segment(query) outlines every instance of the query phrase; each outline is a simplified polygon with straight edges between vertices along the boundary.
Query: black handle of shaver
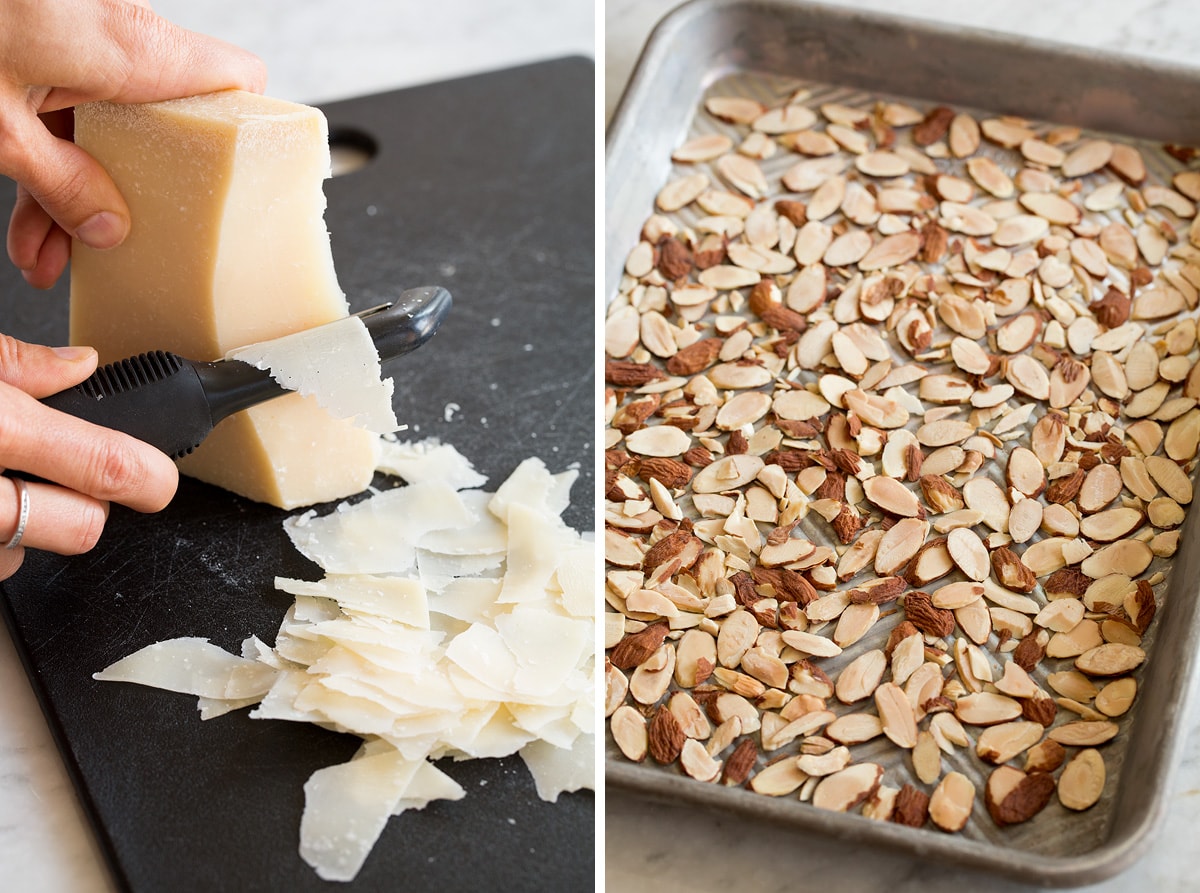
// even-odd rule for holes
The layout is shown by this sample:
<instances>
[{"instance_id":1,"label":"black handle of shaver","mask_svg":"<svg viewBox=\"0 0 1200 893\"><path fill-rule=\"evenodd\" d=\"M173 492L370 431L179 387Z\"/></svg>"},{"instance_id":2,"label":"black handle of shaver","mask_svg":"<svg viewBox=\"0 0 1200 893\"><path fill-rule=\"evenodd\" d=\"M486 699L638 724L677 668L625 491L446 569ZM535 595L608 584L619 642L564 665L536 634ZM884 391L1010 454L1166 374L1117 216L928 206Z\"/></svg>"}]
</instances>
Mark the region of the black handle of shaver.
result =
<instances>
[{"instance_id":1,"label":"black handle of shaver","mask_svg":"<svg viewBox=\"0 0 1200 893\"><path fill-rule=\"evenodd\" d=\"M190 452L212 431L213 425L208 401L195 365L190 361L165 351L153 351L100 367L89 379L74 387L41 400L47 406L93 423L127 433L156 447L173 458L178 458Z\"/></svg>"}]
</instances>

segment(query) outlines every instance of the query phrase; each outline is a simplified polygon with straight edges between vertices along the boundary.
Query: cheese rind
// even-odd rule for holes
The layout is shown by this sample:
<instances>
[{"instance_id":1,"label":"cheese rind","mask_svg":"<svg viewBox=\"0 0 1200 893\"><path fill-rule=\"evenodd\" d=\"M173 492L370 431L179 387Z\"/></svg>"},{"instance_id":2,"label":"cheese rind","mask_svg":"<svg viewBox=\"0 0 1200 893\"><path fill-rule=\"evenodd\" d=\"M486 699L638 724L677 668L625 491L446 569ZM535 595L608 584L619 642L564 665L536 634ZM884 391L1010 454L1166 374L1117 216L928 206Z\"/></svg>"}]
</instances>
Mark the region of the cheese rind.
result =
<instances>
[{"instance_id":1,"label":"cheese rind","mask_svg":"<svg viewBox=\"0 0 1200 893\"><path fill-rule=\"evenodd\" d=\"M349 307L337 282L325 223L322 180L330 174L326 124L320 110L254 94L231 91L136 106L95 102L75 109L75 139L109 172L131 208L132 229L126 241L114 250L96 251L76 242L72 250L70 341L96 347L103 363L158 348L199 360L216 360L235 348L317 326L345 316ZM371 480L378 453L376 438L347 421L335 420L312 400L290 395L227 418L180 467L185 473L260 501L288 508L336 499L362 490Z\"/></svg>"}]
</instances>

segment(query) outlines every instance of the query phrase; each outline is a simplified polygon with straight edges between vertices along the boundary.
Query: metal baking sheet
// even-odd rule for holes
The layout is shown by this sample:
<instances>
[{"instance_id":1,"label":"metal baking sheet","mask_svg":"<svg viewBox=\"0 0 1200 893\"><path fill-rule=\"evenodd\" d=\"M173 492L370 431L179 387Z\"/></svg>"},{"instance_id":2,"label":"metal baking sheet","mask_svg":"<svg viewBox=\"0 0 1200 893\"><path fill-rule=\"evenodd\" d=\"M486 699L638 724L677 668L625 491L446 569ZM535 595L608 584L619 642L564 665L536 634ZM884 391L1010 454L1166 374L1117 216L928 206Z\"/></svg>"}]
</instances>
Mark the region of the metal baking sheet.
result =
<instances>
[{"instance_id":1,"label":"metal baking sheet","mask_svg":"<svg viewBox=\"0 0 1200 893\"><path fill-rule=\"evenodd\" d=\"M776 105L800 87L811 91L810 106L830 100L860 105L874 99L904 99L924 109L941 102L977 112L1013 114L1055 124L1071 124L1137 142L1153 178L1164 179L1182 166L1160 149L1162 143L1200 143L1200 119L1184 99L1200 88L1200 73L983 32L805 4L698 0L669 15L653 33L615 116L607 144L605 273L608 297L615 296L626 256L652 207L654 196L671 175L670 151L688 137L719 128L711 119L695 114L707 93L751 96ZM679 799L855 841L894 847L924 858L988 870L1047 886L1077 885L1103 879L1130 865L1144 850L1163 814L1186 724L1186 707L1196 671L1197 521L1189 516L1167 580L1158 593L1162 609L1143 641L1150 657L1139 674L1139 698L1116 740L1103 747L1110 777L1102 801L1085 814L1070 814L1056 802L1027 824L999 830L985 813L979 760L957 756L953 768L970 773L979 789L974 820L961 835L949 836L928 827L917 831L849 815L826 813L788 798L772 799L743 790L696 783L675 769L627 762L608 738L607 782L651 797ZM888 768L889 783L901 782L909 769L886 750L869 744L856 747L856 758L877 760ZM792 161L776 157L780 171Z\"/></svg>"}]
</instances>

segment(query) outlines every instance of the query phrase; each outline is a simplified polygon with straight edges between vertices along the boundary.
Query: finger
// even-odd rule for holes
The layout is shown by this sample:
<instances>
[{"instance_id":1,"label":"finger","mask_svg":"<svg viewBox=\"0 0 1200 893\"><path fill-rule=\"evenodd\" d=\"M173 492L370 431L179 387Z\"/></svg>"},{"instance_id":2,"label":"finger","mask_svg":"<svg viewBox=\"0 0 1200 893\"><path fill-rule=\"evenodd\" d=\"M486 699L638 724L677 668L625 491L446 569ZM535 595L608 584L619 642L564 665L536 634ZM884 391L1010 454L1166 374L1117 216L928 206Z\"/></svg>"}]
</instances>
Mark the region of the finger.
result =
<instances>
[{"instance_id":1,"label":"finger","mask_svg":"<svg viewBox=\"0 0 1200 893\"><path fill-rule=\"evenodd\" d=\"M24 554L24 548L19 546L11 550L6 550L0 549L0 581L7 579L13 575L19 568L23 562Z\"/></svg>"},{"instance_id":2,"label":"finger","mask_svg":"<svg viewBox=\"0 0 1200 893\"><path fill-rule=\"evenodd\" d=\"M95 371L98 361L96 351L89 347L53 348L27 343L0 333L0 380L39 399L72 387L86 379Z\"/></svg>"},{"instance_id":3,"label":"finger","mask_svg":"<svg viewBox=\"0 0 1200 893\"><path fill-rule=\"evenodd\" d=\"M82 554L95 546L103 530L108 514L108 504L85 495L56 486L42 483L26 483L29 511L20 546L41 549L64 555ZM11 479L4 478L0 484L0 542L8 542L14 534L18 524L20 507L18 490Z\"/></svg>"},{"instance_id":4,"label":"finger","mask_svg":"<svg viewBox=\"0 0 1200 893\"><path fill-rule=\"evenodd\" d=\"M33 399L29 394L6 385L0 385L0 458L5 466L26 472L102 501L114 501L139 511L159 511L171 500L178 483L178 472L173 462L161 451L121 432L95 425L49 408Z\"/></svg>"},{"instance_id":5,"label":"finger","mask_svg":"<svg viewBox=\"0 0 1200 893\"><path fill-rule=\"evenodd\" d=\"M124 199L108 175L94 158L70 141L56 137L37 116L9 102L8 107L0 110L6 128L0 144L0 171L23 185L31 197L68 233L92 248L105 249L114 247L123 241L129 230L129 211Z\"/></svg>"},{"instance_id":6,"label":"finger","mask_svg":"<svg viewBox=\"0 0 1200 893\"><path fill-rule=\"evenodd\" d=\"M18 187L18 197L13 209L8 232L8 251L10 259L21 272L28 283L34 287L44 289L52 287L66 268L70 255L70 237L31 196L23 187Z\"/></svg>"},{"instance_id":7,"label":"finger","mask_svg":"<svg viewBox=\"0 0 1200 893\"><path fill-rule=\"evenodd\" d=\"M30 60L36 75L28 82L55 85L38 111L66 108L84 101L109 100L126 103L147 102L230 89L263 92L266 84L266 66L256 55L226 42L178 27L146 7L120 2L86 4L71 14L75 18L68 33L88 36L82 41L72 41L70 58Z\"/></svg>"}]
</instances>

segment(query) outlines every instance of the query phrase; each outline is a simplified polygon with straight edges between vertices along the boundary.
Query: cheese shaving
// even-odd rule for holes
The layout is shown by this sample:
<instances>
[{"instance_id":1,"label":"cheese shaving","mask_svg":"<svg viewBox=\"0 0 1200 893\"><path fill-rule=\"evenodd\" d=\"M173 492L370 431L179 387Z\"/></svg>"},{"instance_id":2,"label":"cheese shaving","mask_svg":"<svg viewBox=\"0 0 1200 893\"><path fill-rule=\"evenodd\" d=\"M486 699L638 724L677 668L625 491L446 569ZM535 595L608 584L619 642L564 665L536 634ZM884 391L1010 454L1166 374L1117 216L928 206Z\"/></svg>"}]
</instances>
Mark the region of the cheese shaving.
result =
<instances>
[{"instance_id":1,"label":"cheese shaving","mask_svg":"<svg viewBox=\"0 0 1200 893\"><path fill-rule=\"evenodd\" d=\"M269 373L283 387L312 397L336 419L355 419L355 424L378 434L393 432L400 426L392 410L393 380L383 378L378 352L364 323L356 316L349 316L326 324L271 340L253 343L228 352L225 358L246 363Z\"/></svg>"},{"instance_id":2,"label":"cheese shaving","mask_svg":"<svg viewBox=\"0 0 1200 893\"><path fill-rule=\"evenodd\" d=\"M275 587L296 599L283 618L273 648L253 636L244 641L240 658L196 637L154 643L95 675L96 679L135 682L199 696L202 719L256 703L250 717L315 723L364 738L352 761L316 771L305 786L306 804L300 831L300 853L324 880L350 881L357 875L391 815L424 808L431 800L460 800L466 792L431 760L490 758L520 753L543 800L595 785L594 542L561 522L575 471L551 474L539 459L526 460L494 494L478 489L485 481L454 448L433 441L419 444L384 443L382 470L404 477L408 483L318 517L313 511L286 520L284 527L296 548L325 571L320 581L276 577Z\"/></svg>"}]
</instances>

